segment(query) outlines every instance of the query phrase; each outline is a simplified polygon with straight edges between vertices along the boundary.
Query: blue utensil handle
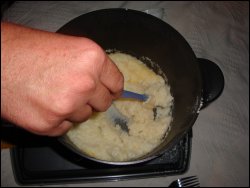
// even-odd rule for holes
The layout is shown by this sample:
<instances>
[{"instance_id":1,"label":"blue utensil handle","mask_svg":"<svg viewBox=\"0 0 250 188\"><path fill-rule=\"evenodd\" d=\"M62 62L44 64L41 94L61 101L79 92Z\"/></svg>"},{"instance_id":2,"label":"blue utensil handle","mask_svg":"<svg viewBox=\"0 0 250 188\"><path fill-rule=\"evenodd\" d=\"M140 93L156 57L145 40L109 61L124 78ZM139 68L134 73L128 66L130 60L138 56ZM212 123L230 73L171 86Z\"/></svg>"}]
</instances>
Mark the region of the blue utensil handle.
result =
<instances>
[{"instance_id":1,"label":"blue utensil handle","mask_svg":"<svg viewBox=\"0 0 250 188\"><path fill-rule=\"evenodd\" d=\"M148 96L144 94L140 94L133 92L125 90L124 90L121 97L124 98L129 98L136 99L142 101L146 101L148 98Z\"/></svg>"}]
</instances>

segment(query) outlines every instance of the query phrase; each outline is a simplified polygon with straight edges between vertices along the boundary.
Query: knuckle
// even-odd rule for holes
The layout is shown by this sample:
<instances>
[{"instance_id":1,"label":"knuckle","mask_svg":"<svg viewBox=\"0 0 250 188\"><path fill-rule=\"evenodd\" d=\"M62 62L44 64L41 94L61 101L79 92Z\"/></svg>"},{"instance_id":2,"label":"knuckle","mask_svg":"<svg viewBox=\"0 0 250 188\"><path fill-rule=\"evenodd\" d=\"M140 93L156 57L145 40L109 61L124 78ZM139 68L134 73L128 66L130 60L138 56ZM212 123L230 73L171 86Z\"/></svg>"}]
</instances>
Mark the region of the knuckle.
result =
<instances>
[{"instance_id":1,"label":"knuckle","mask_svg":"<svg viewBox=\"0 0 250 188\"><path fill-rule=\"evenodd\" d=\"M69 97L65 96L58 96L58 98L53 102L52 111L55 115L60 117L61 116L66 116L74 111L74 104L73 100Z\"/></svg>"},{"instance_id":2,"label":"knuckle","mask_svg":"<svg viewBox=\"0 0 250 188\"><path fill-rule=\"evenodd\" d=\"M80 87L79 89L84 92L91 92L91 93L95 91L97 87L97 86L96 82L94 78L91 78L91 76L87 76L89 77L84 77L81 81L81 83L77 86Z\"/></svg>"},{"instance_id":3,"label":"knuckle","mask_svg":"<svg viewBox=\"0 0 250 188\"><path fill-rule=\"evenodd\" d=\"M112 102L111 96L110 95L104 99L103 102L102 106L101 107L100 111L103 111L101 112L105 111L111 106Z\"/></svg>"},{"instance_id":4,"label":"knuckle","mask_svg":"<svg viewBox=\"0 0 250 188\"><path fill-rule=\"evenodd\" d=\"M107 110L108 110L109 106L110 108L111 103L106 103L102 108L100 111L103 112Z\"/></svg>"},{"instance_id":5,"label":"knuckle","mask_svg":"<svg viewBox=\"0 0 250 188\"><path fill-rule=\"evenodd\" d=\"M73 80L70 87L71 87L70 90L77 93L79 92L81 93L85 93L89 94L93 93L96 89L97 86L95 78L94 79L91 75L85 74L87 75L80 75L77 79Z\"/></svg>"},{"instance_id":6,"label":"knuckle","mask_svg":"<svg viewBox=\"0 0 250 188\"><path fill-rule=\"evenodd\" d=\"M112 102L112 96L110 94L106 94L106 95L99 96L96 98L97 97L92 98L91 102L90 103L93 108L97 111L103 112L104 111L105 111L111 106Z\"/></svg>"},{"instance_id":7,"label":"knuckle","mask_svg":"<svg viewBox=\"0 0 250 188\"><path fill-rule=\"evenodd\" d=\"M91 107L89 111L88 111L80 122L86 121L88 119L92 116L93 112L92 108Z\"/></svg>"},{"instance_id":8,"label":"knuckle","mask_svg":"<svg viewBox=\"0 0 250 188\"><path fill-rule=\"evenodd\" d=\"M72 123L70 122L65 121L63 122L62 123L58 125L56 129L54 129L47 134L47 135L52 137L59 136L63 135L64 134L71 129L72 125Z\"/></svg>"},{"instance_id":9,"label":"knuckle","mask_svg":"<svg viewBox=\"0 0 250 188\"><path fill-rule=\"evenodd\" d=\"M122 91L124 86L124 76L122 74L118 77L117 84L117 88L118 92Z\"/></svg>"},{"instance_id":10,"label":"knuckle","mask_svg":"<svg viewBox=\"0 0 250 188\"><path fill-rule=\"evenodd\" d=\"M28 128L26 129L34 133L41 135L48 135L48 134L53 128L55 126L47 123L45 123L43 124L29 125L25 128Z\"/></svg>"},{"instance_id":11,"label":"knuckle","mask_svg":"<svg viewBox=\"0 0 250 188\"><path fill-rule=\"evenodd\" d=\"M90 78L89 76L86 76L82 78L75 81L71 82L70 86L62 92L61 92L57 95L53 97L51 104L52 113L56 116L59 117L66 117L75 111L79 103L86 102L88 101L88 98L90 98L96 90L96 84L95 80Z\"/></svg>"},{"instance_id":12,"label":"knuckle","mask_svg":"<svg viewBox=\"0 0 250 188\"><path fill-rule=\"evenodd\" d=\"M104 62L105 58L105 54L103 50L98 44L93 41L89 39L87 41L87 45L85 44L87 47L84 51L84 53L81 53L85 56L83 57L86 58L94 62L99 63L100 63Z\"/></svg>"},{"instance_id":13,"label":"knuckle","mask_svg":"<svg viewBox=\"0 0 250 188\"><path fill-rule=\"evenodd\" d=\"M116 94L122 92L122 91L124 87L124 78L122 74L120 75L118 75L115 82L114 83L114 88L113 86L114 90L113 88L114 94Z\"/></svg>"}]
</instances>

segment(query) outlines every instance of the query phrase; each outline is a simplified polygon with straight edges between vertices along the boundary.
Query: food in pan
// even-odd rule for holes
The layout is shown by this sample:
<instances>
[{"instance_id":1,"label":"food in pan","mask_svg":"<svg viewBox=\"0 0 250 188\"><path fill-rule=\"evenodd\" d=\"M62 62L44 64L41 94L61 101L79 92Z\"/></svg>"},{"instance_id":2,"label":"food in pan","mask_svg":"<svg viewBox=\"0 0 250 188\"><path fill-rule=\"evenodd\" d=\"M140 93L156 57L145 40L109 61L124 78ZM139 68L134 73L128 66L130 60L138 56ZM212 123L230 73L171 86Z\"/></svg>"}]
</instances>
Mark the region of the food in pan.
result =
<instances>
[{"instance_id":1,"label":"food in pan","mask_svg":"<svg viewBox=\"0 0 250 188\"><path fill-rule=\"evenodd\" d=\"M75 125L67 134L71 142L84 153L97 159L108 161L129 161L140 157L150 152L160 144L167 135L167 131L170 127L172 119L171 112L171 108L173 104L173 97L171 96L170 89L165 79L146 66L143 62L132 56L124 53L117 52L109 54L109 56L118 67L125 77L124 89L135 92L145 94L149 96L148 100L144 102L138 101L131 99L119 99L114 101L113 104L121 113L129 119L127 123L129 132L122 130L120 126L114 124L110 119L107 112L102 112L94 113L90 119L85 122Z\"/></svg>"}]
</instances>

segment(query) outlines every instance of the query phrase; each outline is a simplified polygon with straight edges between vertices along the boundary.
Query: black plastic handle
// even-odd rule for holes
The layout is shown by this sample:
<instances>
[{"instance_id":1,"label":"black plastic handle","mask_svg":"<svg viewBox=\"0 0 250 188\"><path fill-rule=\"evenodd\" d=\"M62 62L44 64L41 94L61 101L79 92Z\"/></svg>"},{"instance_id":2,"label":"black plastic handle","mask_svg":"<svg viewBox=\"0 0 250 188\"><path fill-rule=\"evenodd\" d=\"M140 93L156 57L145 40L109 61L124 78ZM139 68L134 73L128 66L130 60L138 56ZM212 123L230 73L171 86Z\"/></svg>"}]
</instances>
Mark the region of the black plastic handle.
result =
<instances>
[{"instance_id":1,"label":"black plastic handle","mask_svg":"<svg viewBox=\"0 0 250 188\"><path fill-rule=\"evenodd\" d=\"M212 102L218 98L221 94L224 88L224 78L223 73L219 66L213 62L209 60L201 58L197 58L197 60L198 60L201 72L203 85L203 102L202 109L209 105Z\"/></svg>"}]
</instances>

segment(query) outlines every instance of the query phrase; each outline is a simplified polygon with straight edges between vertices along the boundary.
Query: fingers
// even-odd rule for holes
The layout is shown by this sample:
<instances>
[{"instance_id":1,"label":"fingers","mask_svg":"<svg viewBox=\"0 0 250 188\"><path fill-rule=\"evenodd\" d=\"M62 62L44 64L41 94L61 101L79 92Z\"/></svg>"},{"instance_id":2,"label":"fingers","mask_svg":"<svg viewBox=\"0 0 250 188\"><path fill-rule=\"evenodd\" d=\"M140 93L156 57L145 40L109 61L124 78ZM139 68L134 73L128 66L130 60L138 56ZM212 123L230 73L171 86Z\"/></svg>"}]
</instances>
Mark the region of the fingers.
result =
<instances>
[{"instance_id":1,"label":"fingers","mask_svg":"<svg viewBox=\"0 0 250 188\"><path fill-rule=\"evenodd\" d=\"M78 123L86 121L92 114L93 112L93 108L98 111L105 111L111 105L113 98L111 95L109 90L101 84L99 84L95 93L91 99L90 98L89 103L79 108L71 114L72 115L68 118L68 121L64 121L56 127L51 130L50 131L45 133L45 135L52 136L59 136L67 132L73 125L73 123Z\"/></svg>"},{"instance_id":2,"label":"fingers","mask_svg":"<svg viewBox=\"0 0 250 188\"><path fill-rule=\"evenodd\" d=\"M78 108L75 112L72 113L70 117L65 120L57 126L45 133L44 134L44 135L53 136L60 136L64 134L68 131L69 131L71 127L72 127L74 123L78 123L86 121L92 114L93 112L92 107L89 105L87 104L82 107Z\"/></svg>"},{"instance_id":3,"label":"fingers","mask_svg":"<svg viewBox=\"0 0 250 188\"><path fill-rule=\"evenodd\" d=\"M79 108L74 112L72 114L68 119L70 121L76 123L84 122L85 121L92 115L93 111L92 107L89 105L87 104Z\"/></svg>"},{"instance_id":4,"label":"fingers","mask_svg":"<svg viewBox=\"0 0 250 188\"><path fill-rule=\"evenodd\" d=\"M73 123L69 121L65 121L67 120L64 121L56 127L48 132L46 135L53 137L60 136L64 134L68 131L70 130L70 129L73 125Z\"/></svg>"},{"instance_id":5,"label":"fingers","mask_svg":"<svg viewBox=\"0 0 250 188\"><path fill-rule=\"evenodd\" d=\"M78 123L86 121L92 114L93 112L93 108L98 111L105 111L111 105L113 98L110 93L110 92L105 86L100 83L97 87L96 91L89 101L88 104L82 105L84 106L78 105L81 107L79 107L66 118L64 118L68 120L65 120L61 123L55 127L45 131L42 131L36 132L37 134L51 136L58 136L62 135L68 131L73 125L74 123Z\"/></svg>"},{"instance_id":6,"label":"fingers","mask_svg":"<svg viewBox=\"0 0 250 188\"><path fill-rule=\"evenodd\" d=\"M114 99L118 98L121 94L124 86L124 78L122 74L117 67L111 60L107 55L106 57L103 69L101 75L100 80L103 84L103 85L109 89Z\"/></svg>"},{"instance_id":7,"label":"fingers","mask_svg":"<svg viewBox=\"0 0 250 188\"><path fill-rule=\"evenodd\" d=\"M38 128L33 128L27 129L31 132L38 135L47 136L55 137L56 136L60 136L66 133L73 125L73 123L69 121L65 121L67 120L64 121L56 126L50 126L46 126L46 128L40 128L44 126L42 126Z\"/></svg>"},{"instance_id":8,"label":"fingers","mask_svg":"<svg viewBox=\"0 0 250 188\"><path fill-rule=\"evenodd\" d=\"M110 92L104 85L100 84L99 84L96 91L89 101L88 104L92 106L96 111L106 111L111 104L113 100L113 98Z\"/></svg>"}]
</instances>

